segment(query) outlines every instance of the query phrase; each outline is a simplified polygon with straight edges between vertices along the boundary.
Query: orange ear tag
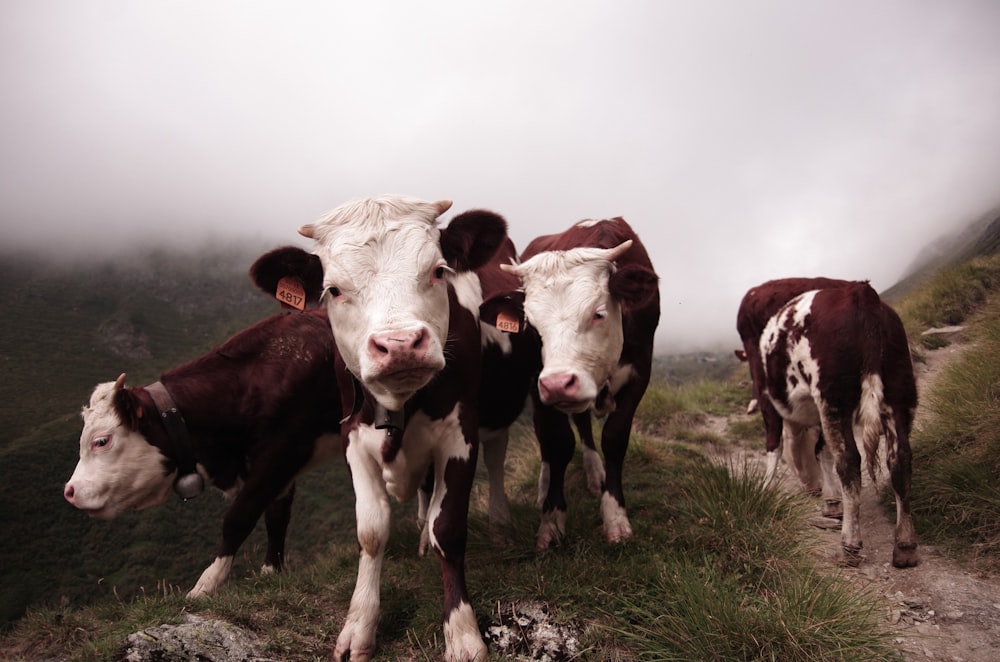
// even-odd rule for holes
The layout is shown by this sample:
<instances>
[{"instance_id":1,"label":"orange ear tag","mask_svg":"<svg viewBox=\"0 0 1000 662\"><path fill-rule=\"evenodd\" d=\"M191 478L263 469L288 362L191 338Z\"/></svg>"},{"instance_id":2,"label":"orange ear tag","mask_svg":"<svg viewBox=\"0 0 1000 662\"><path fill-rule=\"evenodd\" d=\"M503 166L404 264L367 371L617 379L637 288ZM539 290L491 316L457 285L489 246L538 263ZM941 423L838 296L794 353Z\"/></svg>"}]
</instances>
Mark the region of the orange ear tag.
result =
<instances>
[{"instance_id":1,"label":"orange ear tag","mask_svg":"<svg viewBox=\"0 0 1000 662\"><path fill-rule=\"evenodd\" d=\"M291 276L286 276L279 280L275 297L285 307L290 307L300 311L304 310L306 301L304 288L301 282L298 278Z\"/></svg>"},{"instance_id":2,"label":"orange ear tag","mask_svg":"<svg viewBox=\"0 0 1000 662\"><path fill-rule=\"evenodd\" d=\"M501 312L498 313L495 326L499 330L510 333L519 333L520 329L520 320Z\"/></svg>"}]
</instances>

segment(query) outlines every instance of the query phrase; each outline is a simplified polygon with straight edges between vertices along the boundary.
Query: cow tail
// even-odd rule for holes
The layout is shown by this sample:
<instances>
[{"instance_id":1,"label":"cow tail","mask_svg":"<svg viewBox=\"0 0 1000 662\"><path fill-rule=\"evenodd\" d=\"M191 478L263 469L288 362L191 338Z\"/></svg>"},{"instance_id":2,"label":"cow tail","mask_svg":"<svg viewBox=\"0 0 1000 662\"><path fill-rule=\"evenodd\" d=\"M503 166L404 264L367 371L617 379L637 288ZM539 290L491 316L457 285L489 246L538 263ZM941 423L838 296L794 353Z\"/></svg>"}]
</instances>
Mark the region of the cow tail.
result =
<instances>
[{"instance_id":1,"label":"cow tail","mask_svg":"<svg viewBox=\"0 0 1000 662\"><path fill-rule=\"evenodd\" d=\"M880 439L884 431L883 426L883 384L879 373L869 373L864 376L862 383L861 401L859 409L859 416L862 429L862 442L865 453L868 472L874 484L876 478L876 472Z\"/></svg>"},{"instance_id":2,"label":"cow tail","mask_svg":"<svg viewBox=\"0 0 1000 662\"><path fill-rule=\"evenodd\" d=\"M896 451L892 447L895 435L886 430L887 417L881 373L884 335L881 322L881 301L876 292L866 284L859 302L859 310L864 311L862 321L863 345L861 395L858 414L862 430L862 442L865 453L868 472L873 484L876 480L876 475L880 437L885 433L887 438L887 453L891 456Z\"/></svg>"}]
</instances>

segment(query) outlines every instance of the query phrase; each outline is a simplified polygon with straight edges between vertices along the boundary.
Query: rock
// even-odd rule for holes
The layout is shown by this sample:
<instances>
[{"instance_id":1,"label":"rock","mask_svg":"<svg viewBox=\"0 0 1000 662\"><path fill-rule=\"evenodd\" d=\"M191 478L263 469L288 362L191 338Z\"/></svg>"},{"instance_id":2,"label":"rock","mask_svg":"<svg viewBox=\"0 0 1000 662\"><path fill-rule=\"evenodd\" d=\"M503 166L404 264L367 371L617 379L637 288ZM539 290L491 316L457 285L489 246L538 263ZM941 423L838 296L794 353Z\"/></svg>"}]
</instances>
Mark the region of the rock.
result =
<instances>
[{"instance_id":1,"label":"rock","mask_svg":"<svg viewBox=\"0 0 1000 662\"><path fill-rule=\"evenodd\" d=\"M152 660L159 662L186 662L192 660L207 662L270 662L259 654L260 642L254 635L247 631L224 621L207 619L194 615L188 614L184 623L177 625L165 624L148 628L130 635L127 640L128 645L124 659L128 662L144 662Z\"/></svg>"}]
</instances>

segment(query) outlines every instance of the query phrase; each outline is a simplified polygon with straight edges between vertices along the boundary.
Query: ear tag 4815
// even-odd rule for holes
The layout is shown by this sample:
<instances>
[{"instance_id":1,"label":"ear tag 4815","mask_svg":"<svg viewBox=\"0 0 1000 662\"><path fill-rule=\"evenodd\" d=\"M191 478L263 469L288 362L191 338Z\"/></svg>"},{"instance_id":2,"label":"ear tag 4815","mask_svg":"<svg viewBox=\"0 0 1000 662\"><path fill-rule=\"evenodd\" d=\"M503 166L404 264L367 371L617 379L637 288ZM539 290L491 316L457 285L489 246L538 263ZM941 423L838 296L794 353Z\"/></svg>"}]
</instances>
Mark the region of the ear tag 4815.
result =
<instances>
[{"instance_id":1,"label":"ear tag 4815","mask_svg":"<svg viewBox=\"0 0 1000 662\"><path fill-rule=\"evenodd\" d=\"M301 282L298 278L291 276L286 276L278 281L275 297L281 303L283 307L289 307L301 311L305 310L305 304L306 300L304 288Z\"/></svg>"}]
</instances>

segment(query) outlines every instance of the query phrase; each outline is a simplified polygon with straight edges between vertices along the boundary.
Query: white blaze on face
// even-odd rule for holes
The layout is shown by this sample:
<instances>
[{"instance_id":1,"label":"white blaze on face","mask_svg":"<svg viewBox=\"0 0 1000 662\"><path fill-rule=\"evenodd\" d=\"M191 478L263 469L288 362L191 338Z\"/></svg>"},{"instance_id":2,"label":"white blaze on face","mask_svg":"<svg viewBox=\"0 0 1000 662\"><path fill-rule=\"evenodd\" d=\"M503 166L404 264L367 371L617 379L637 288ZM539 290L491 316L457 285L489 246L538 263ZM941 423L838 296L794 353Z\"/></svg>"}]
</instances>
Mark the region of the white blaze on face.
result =
<instances>
[{"instance_id":1,"label":"white blaze on face","mask_svg":"<svg viewBox=\"0 0 1000 662\"><path fill-rule=\"evenodd\" d=\"M450 206L450 201L434 203L396 196L344 204L313 225L303 226L299 232L316 240L315 254L320 258L324 270L323 295L336 342L349 370L359 378L385 408L396 411L446 365L443 352L449 325L448 281L452 273L442 255L436 218Z\"/></svg>"},{"instance_id":2,"label":"white blaze on face","mask_svg":"<svg viewBox=\"0 0 1000 662\"><path fill-rule=\"evenodd\" d=\"M524 308L526 319L541 335L543 367L538 380L539 393L543 402L570 413L581 412L593 406L600 391L607 385L618 365L623 345L621 304L610 296L608 282L614 259L630 246L630 241L621 246L611 249L584 248L540 253L523 263L508 269L521 278L524 291Z\"/></svg>"},{"instance_id":3,"label":"white blaze on face","mask_svg":"<svg viewBox=\"0 0 1000 662\"><path fill-rule=\"evenodd\" d=\"M139 509L163 503L170 496L175 472L165 472L163 455L140 434L124 426L116 413L113 402L116 384L109 382L96 386L89 405L83 408L82 415L84 426L80 441L80 459L72 476L64 488L64 497L73 505L94 517L109 519L128 509Z\"/></svg>"}]
</instances>

